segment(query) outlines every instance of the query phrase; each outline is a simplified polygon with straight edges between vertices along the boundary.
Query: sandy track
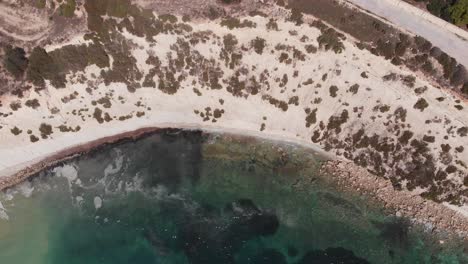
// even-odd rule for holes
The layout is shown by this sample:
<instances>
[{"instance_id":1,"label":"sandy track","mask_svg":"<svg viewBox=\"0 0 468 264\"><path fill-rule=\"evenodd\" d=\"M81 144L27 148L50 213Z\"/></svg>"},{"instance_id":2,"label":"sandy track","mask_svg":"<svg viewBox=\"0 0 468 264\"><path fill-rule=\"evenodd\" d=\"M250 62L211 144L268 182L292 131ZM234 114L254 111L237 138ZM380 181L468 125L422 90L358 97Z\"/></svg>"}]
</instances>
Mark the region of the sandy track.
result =
<instances>
[{"instance_id":1,"label":"sandy track","mask_svg":"<svg viewBox=\"0 0 468 264\"><path fill-rule=\"evenodd\" d=\"M28 41L36 41L46 36L51 28L51 24L46 14L35 9L25 7L20 9L15 7L13 7L0 3L0 32L17 40Z\"/></svg>"}]
</instances>

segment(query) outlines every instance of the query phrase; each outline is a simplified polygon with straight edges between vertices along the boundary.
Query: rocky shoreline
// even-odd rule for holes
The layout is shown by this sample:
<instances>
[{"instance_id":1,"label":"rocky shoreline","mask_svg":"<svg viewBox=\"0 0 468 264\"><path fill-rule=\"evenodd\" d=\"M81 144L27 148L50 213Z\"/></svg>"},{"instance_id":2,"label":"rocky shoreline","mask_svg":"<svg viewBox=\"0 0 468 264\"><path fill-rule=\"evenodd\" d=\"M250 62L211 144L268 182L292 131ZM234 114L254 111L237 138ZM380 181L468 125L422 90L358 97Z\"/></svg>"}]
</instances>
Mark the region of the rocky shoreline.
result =
<instances>
[{"instance_id":1,"label":"rocky shoreline","mask_svg":"<svg viewBox=\"0 0 468 264\"><path fill-rule=\"evenodd\" d=\"M19 94L5 95L0 103L0 138L2 145L0 152L0 189L8 188L43 170L101 146L127 139L134 139L172 124L194 124L189 128L217 129L221 131L262 133L264 138L282 137L300 144L323 149L335 159L343 158L353 162L332 161L324 165L321 171L334 175L330 180L387 208L391 214L407 217L428 227L431 232L447 230L466 237L468 233L467 217L447 206L426 200L420 196L461 205L467 205L468 177L468 153L465 148L468 144L467 109L464 101L445 89L438 89L420 70L409 67L412 62L431 66L431 71L452 75L457 63L446 54L438 54L439 62L428 55L434 47L423 39L403 34L380 21L351 18L359 13L339 6L330 6L330 1L320 1L330 11L317 14L297 6L304 13L278 8L284 15L271 18L260 12L240 17L217 16L205 21L191 20L178 14L152 15L150 21L139 7L134 6L135 13L121 14L133 19L122 21L113 16L112 10L101 10L90 1L85 8L89 18L88 29L95 33L77 36L69 43L36 47L29 57L32 62L28 72L44 71L48 74L28 74L37 89L22 90ZM67 62L77 54L85 54L79 67ZM412 191L396 191L390 180ZM335 12L339 8L347 20L345 24ZM351 26L354 31L347 31L339 25ZM141 20L146 27L133 23ZM50 61L45 67L41 61ZM369 30L358 25L365 24ZM121 40L126 44L116 45Z\"/></svg>"},{"instance_id":2,"label":"rocky shoreline","mask_svg":"<svg viewBox=\"0 0 468 264\"><path fill-rule=\"evenodd\" d=\"M424 230L441 238L448 237L452 234L456 235L464 241L468 242L468 219L460 213L453 210L442 204L423 199L419 194L404 190L399 191L394 188L389 180L373 175L363 168L361 168L349 162L337 160L332 160L324 163L321 169L321 173L331 175L338 188L343 191L358 193L373 202L384 207L389 214L393 214L398 217L405 217L411 220L414 224L424 226ZM441 239L440 243L444 243Z\"/></svg>"}]
</instances>

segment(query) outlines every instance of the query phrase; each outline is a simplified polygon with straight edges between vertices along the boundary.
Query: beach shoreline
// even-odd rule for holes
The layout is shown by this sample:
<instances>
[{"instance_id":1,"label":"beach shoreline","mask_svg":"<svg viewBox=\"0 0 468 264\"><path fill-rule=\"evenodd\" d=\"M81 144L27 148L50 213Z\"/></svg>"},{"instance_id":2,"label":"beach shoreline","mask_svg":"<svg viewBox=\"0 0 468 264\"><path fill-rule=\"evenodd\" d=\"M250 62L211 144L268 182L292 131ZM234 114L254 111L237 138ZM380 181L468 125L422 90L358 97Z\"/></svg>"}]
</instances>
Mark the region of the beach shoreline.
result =
<instances>
[{"instance_id":1,"label":"beach shoreline","mask_svg":"<svg viewBox=\"0 0 468 264\"><path fill-rule=\"evenodd\" d=\"M159 128L150 128L144 128L98 139L89 142L66 148L51 155L42 157L25 163L28 165L19 165L15 168L8 168L7 171L13 172L8 176L0 177L0 191L14 186L26 180L33 175L66 161L82 155L106 145L113 144L126 140L135 140L149 133L153 133L161 129Z\"/></svg>"},{"instance_id":2,"label":"beach shoreline","mask_svg":"<svg viewBox=\"0 0 468 264\"><path fill-rule=\"evenodd\" d=\"M128 140L137 140L147 135L155 133L159 131L178 130L194 131L199 130L208 133L215 133L237 135L252 137L262 139L266 139L280 142L296 144L308 147L313 151L329 158L333 157L332 156L313 144L297 139L293 139L276 135L267 135L253 131L243 130L228 129L217 127L209 127L205 128L195 124L163 124L156 126L141 127L137 129L110 135L100 138L70 146L62 150L50 154L46 154L38 158L19 164L14 167L10 167L0 170L0 191L9 188L26 180L31 176L39 172L48 168L53 167L60 163L90 152L103 146L117 143Z\"/></svg>"},{"instance_id":3,"label":"beach shoreline","mask_svg":"<svg viewBox=\"0 0 468 264\"><path fill-rule=\"evenodd\" d=\"M372 174L352 163L332 156L324 151L303 142L285 137L256 133L252 131L229 131L218 128L208 128L192 125L174 125L167 126L157 126L145 127L105 137L67 148L52 155L43 157L40 161L31 163L7 177L2 177L0 181L0 190L11 188L27 180L40 172L57 166L67 161L97 150L105 146L112 145L127 141L135 141L152 134L164 131L176 133L182 131L198 131L209 134L217 134L230 137L252 138L256 140L268 140L278 144L291 144L303 147L326 158L320 169L320 174L325 175L327 181L341 191L364 197L368 200L369 204L373 204L383 209L387 215L410 219L412 226L423 230L430 235L434 235L439 239L440 243L444 243L444 239L449 240L454 237L466 242L468 235L468 219L461 213L443 204L426 200L416 194L406 190L395 190L390 181Z\"/></svg>"},{"instance_id":4,"label":"beach shoreline","mask_svg":"<svg viewBox=\"0 0 468 264\"><path fill-rule=\"evenodd\" d=\"M431 230L446 230L467 237L468 231L467 202L468 153L464 148L468 143L468 110L466 103L446 89L440 89L429 80L402 66L398 66L360 47L356 41L307 15L304 24L295 23L286 12L282 19L270 20L260 15L249 16L244 25L235 25L236 20L215 20L180 23L165 21L171 28L180 27L181 33L164 32L146 39L126 29L114 32L129 45L124 55L133 62L130 69L119 69L120 53L111 53L113 41L103 45L105 65L89 62L82 69L63 75L64 88L57 89L49 79L44 80L45 89L29 90L20 96L6 95L0 98L0 143L0 189L8 188L28 179L32 175L104 145L116 143L123 140L135 140L149 133L170 128L243 135L298 144L325 155L332 160L322 168L338 179L343 189L354 191L377 201L397 216L415 218L419 223L432 225ZM423 199L422 194L459 205L453 207ZM84 35L77 35L74 40L85 48L93 48ZM324 48L323 38L331 37L337 46L332 50ZM60 44L43 47L50 53L63 49ZM395 191L390 179L403 185L402 191ZM117 78L130 71L130 75L123 79ZM174 16L175 21L182 19Z\"/></svg>"}]
</instances>

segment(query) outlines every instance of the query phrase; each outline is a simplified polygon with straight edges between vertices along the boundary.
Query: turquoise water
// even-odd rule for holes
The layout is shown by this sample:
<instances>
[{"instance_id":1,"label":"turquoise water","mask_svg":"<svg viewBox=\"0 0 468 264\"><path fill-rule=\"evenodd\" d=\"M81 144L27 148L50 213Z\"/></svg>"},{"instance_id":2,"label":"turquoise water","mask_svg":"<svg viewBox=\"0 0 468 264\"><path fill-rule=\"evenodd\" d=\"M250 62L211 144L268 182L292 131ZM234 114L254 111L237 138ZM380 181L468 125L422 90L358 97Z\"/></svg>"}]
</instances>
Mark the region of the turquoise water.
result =
<instances>
[{"instance_id":1,"label":"turquoise water","mask_svg":"<svg viewBox=\"0 0 468 264\"><path fill-rule=\"evenodd\" d=\"M298 147L282 145L280 151L270 142L258 142L251 139L230 138L193 132L171 130L152 135L137 141L108 146L39 174L28 182L1 193L0 226L0 263L42 264L107 263L295 263L468 263L461 245L434 245L422 239L422 234L409 229L406 220L385 217L377 208L373 208L358 197L339 193L317 174L322 158Z\"/></svg>"}]
</instances>

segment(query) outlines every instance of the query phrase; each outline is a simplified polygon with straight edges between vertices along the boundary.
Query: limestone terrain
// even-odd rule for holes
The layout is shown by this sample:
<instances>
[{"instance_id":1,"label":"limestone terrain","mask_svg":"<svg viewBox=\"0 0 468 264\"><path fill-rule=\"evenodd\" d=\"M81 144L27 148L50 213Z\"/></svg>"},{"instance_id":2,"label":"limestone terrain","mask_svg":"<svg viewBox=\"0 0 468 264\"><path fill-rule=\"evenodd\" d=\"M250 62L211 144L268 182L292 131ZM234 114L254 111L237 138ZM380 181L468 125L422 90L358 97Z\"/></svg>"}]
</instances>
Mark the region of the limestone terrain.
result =
<instances>
[{"instance_id":1,"label":"limestone terrain","mask_svg":"<svg viewBox=\"0 0 468 264\"><path fill-rule=\"evenodd\" d=\"M8 177L12 172L59 150L102 137L147 126L175 126L247 131L261 135L273 136L314 145L340 158L349 160L392 182L394 188L411 190L427 199L464 206L468 197L468 121L466 103L459 94L439 86L434 80L387 59L377 51L372 53L353 37L312 16L275 5L261 11L234 17L224 14L211 19L193 18L187 15L158 13L129 2L108 0L100 2L86 1L81 7L86 17L86 30L64 41L36 46L23 54L17 47L5 45L4 54L15 54L12 72L4 63L4 94L0 99L0 177ZM435 71L443 72L445 67L431 58ZM414 46L412 37L398 36Z\"/></svg>"}]
</instances>

